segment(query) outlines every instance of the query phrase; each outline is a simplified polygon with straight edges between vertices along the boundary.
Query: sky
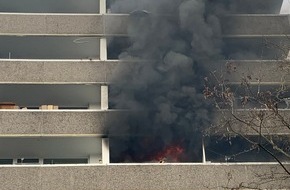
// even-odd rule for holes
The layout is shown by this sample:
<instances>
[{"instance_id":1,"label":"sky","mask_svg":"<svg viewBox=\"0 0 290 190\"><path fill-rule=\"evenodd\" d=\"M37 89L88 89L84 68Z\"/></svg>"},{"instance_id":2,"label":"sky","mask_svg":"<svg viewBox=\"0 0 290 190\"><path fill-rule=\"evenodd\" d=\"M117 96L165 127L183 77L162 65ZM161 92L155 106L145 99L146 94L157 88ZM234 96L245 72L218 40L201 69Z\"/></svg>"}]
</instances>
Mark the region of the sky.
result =
<instances>
[{"instance_id":1,"label":"sky","mask_svg":"<svg viewBox=\"0 0 290 190\"><path fill-rule=\"evenodd\" d=\"M290 14L290 0L284 0L281 11L282 14Z\"/></svg>"}]
</instances>

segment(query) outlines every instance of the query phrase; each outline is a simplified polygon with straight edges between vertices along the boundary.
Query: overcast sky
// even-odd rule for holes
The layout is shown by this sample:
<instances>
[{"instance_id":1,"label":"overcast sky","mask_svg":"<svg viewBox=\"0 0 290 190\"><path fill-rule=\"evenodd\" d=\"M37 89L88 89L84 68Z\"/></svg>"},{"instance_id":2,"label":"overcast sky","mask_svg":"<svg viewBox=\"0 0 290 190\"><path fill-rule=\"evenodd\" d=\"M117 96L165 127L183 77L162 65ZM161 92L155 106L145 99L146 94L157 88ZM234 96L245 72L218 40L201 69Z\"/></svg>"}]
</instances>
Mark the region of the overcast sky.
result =
<instances>
[{"instance_id":1,"label":"overcast sky","mask_svg":"<svg viewBox=\"0 0 290 190\"><path fill-rule=\"evenodd\" d=\"M290 0L284 0L284 2L282 6L281 13L286 14L290 14Z\"/></svg>"}]
</instances>

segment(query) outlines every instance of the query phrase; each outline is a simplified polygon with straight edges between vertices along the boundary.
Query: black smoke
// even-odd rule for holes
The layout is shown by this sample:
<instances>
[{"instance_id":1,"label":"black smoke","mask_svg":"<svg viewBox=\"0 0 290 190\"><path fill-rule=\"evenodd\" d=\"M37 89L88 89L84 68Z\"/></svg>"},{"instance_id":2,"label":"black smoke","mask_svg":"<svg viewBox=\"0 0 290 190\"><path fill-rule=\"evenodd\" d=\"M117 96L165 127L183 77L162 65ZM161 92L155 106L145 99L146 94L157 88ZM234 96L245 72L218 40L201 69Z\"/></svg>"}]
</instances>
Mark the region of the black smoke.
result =
<instances>
[{"instance_id":1,"label":"black smoke","mask_svg":"<svg viewBox=\"0 0 290 190\"><path fill-rule=\"evenodd\" d=\"M222 43L220 22L217 14L219 9L212 9L212 1L202 0L119 0L111 3L111 13L130 13L130 22L128 28L128 38L130 46L120 54L119 58L131 64L121 64L116 72L110 92L111 108L132 110L125 122L120 124L117 120L109 124L109 135L112 135L111 142L111 162L118 162L130 161L135 162L143 162L150 161L151 156L169 146L177 144L185 149L180 161L200 161L201 135L204 128L210 125L212 110L209 104L205 101L202 93L203 89L203 79L205 75L204 64L212 64L221 58Z\"/></svg>"}]
</instances>

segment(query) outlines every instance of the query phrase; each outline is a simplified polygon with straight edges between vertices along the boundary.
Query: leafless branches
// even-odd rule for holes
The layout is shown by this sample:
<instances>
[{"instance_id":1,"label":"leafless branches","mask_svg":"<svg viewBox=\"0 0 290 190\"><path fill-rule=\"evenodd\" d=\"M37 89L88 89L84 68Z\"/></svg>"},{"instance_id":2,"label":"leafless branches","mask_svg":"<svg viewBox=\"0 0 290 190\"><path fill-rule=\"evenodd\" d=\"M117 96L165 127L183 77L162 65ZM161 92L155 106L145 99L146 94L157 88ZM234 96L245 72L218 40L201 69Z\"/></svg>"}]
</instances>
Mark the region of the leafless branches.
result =
<instances>
[{"instance_id":1,"label":"leafless branches","mask_svg":"<svg viewBox=\"0 0 290 190\"><path fill-rule=\"evenodd\" d=\"M204 90L204 97L213 103L217 110L216 119L212 126L205 132L208 134L225 134L238 136L244 139L252 145L252 149L259 149L265 152L273 158L283 168L288 180L290 176L290 170L284 166L284 161L290 161L290 116L288 108L288 103L289 89L285 83L289 82L285 78L281 78L280 82L274 85L270 82L264 83L263 78L251 75L243 67L244 71L239 71L238 64L231 60L226 62L221 71L216 70L210 71L208 76L204 79L205 83ZM285 75L290 74L290 64L289 60L278 60L276 66L277 71L283 72ZM239 83L231 80L230 75L236 75L236 73L241 73ZM278 47L283 50L284 54L288 53L284 47ZM284 155L283 160L277 155ZM267 45L275 46L267 41ZM253 140L252 136L258 137ZM287 104L287 109L285 109L285 104ZM263 73L262 67L260 72ZM243 187L242 183L239 188ZM241 152L246 151L241 149ZM267 148L269 145L271 149ZM271 75L271 73L266 74Z\"/></svg>"}]
</instances>

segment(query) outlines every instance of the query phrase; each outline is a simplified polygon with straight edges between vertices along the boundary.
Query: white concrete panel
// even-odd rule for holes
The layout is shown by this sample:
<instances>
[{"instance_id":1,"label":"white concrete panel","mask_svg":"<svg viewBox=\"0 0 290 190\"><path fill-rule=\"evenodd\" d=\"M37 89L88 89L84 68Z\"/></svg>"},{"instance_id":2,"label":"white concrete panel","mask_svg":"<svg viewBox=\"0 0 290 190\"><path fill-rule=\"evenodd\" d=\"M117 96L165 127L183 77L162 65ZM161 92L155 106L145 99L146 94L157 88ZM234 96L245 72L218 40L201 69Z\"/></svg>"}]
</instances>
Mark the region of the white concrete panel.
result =
<instances>
[{"instance_id":1,"label":"white concrete panel","mask_svg":"<svg viewBox=\"0 0 290 190\"><path fill-rule=\"evenodd\" d=\"M101 38L100 41L100 60L105 61L107 60L107 39L105 38Z\"/></svg>"},{"instance_id":2,"label":"white concrete panel","mask_svg":"<svg viewBox=\"0 0 290 190\"><path fill-rule=\"evenodd\" d=\"M99 0L99 13L101 14L105 14L106 12L106 8L107 10L106 5L106 0Z\"/></svg>"},{"instance_id":3,"label":"white concrete panel","mask_svg":"<svg viewBox=\"0 0 290 190\"><path fill-rule=\"evenodd\" d=\"M105 164L106 165L110 163L110 157L109 142L109 138L102 138L102 164Z\"/></svg>"},{"instance_id":4,"label":"white concrete panel","mask_svg":"<svg viewBox=\"0 0 290 190\"><path fill-rule=\"evenodd\" d=\"M104 110L108 110L109 106L109 92L108 88L110 88L106 85L102 85L101 88L101 109Z\"/></svg>"},{"instance_id":5,"label":"white concrete panel","mask_svg":"<svg viewBox=\"0 0 290 190\"><path fill-rule=\"evenodd\" d=\"M284 0L282 5L281 12L279 13L284 14L290 14L290 1L288 0Z\"/></svg>"}]
</instances>

